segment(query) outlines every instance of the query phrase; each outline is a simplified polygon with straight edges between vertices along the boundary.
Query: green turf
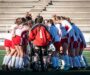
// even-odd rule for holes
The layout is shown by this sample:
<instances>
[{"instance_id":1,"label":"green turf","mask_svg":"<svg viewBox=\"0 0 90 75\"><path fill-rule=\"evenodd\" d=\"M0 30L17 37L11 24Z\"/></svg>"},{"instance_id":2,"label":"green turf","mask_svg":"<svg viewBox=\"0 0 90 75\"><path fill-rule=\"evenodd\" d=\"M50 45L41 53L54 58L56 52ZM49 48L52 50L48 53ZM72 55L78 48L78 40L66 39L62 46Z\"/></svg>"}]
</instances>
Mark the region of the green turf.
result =
<instances>
[{"instance_id":1,"label":"green turf","mask_svg":"<svg viewBox=\"0 0 90 75\"><path fill-rule=\"evenodd\" d=\"M83 54L85 56L88 63L90 66L90 51L84 51ZM0 68L1 70L2 61L5 54L5 50L0 50Z\"/></svg>"},{"instance_id":2,"label":"green turf","mask_svg":"<svg viewBox=\"0 0 90 75\"><path fill-rule=\"evenodd\" d=\"M88 63L90 66L90 51L84 51L83 54L85 56Z\"/></svg>"},{"instance_id":3,"label":"green turf","mask_svg":"<svg viewBox=\"0 0 90 75\"><path fill-rule=\"evenodd\" d=\"M4 55L0 55L0 70L1 68L1 67Z\"/></svg>"},{"instance_id":4,"label":"green turf","mask_svg":"<svg viewBox=\"0 0 90 75\"><path fill-rule=\"evenodd\" d=\"M0 70L1 68L1 67L4 55L5 55L5 50L0 50Z\"/></svg>"},{"instance_id":5,"label":"green turf","mask_svg":"<svg viewBox=\"0 0 90 75\"><path fill-rule=\"evenodd\" d=\"M5 50L0 50L0 55L1 55L5 54Z\"/></svg>"}]
</instances>

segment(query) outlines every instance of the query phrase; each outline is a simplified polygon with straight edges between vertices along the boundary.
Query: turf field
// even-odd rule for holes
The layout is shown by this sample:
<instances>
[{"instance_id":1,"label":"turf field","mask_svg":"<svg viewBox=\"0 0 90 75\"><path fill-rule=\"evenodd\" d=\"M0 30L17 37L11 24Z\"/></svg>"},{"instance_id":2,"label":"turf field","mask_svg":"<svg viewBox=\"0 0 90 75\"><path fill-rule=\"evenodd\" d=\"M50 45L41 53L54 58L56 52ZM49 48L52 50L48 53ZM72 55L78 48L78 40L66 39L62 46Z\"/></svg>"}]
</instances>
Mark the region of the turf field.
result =
<instances>
[{"instance_id":1,"label":"turf field","mask_svg":"<svg viewBox=\"0 0 90 75\"><path fill-rule=\"evenodd\" d=\"M88 63L90 66L90 51L88 50L87 52L87 50L83 52L84 56L85 56ZM0 70L1 68L1 67L4 55L5 55L5 50L0 50Z\"/></svg>"}]
</instances>

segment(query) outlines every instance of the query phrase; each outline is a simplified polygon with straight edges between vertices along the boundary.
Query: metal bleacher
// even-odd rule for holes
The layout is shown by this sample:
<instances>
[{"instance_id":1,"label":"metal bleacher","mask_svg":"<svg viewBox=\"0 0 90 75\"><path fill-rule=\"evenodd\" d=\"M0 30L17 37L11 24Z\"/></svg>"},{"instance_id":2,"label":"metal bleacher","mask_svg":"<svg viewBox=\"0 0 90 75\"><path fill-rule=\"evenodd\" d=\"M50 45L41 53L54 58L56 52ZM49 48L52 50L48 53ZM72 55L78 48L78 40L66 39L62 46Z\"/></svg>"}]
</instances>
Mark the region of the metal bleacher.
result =
<instances>
[{"instance_id":1,"label":"metal bleacher","mask_svg":"<svg viewBox=\"0 0 90 75\"><path fill-rule=\"evenodd\" d=\"M7 32L10 26L14 24L15 19L18 17L24 17L26 12L30 12L34 18L39 14L43 16L46 19L51 18L53 14L57 14L57 15L70 17L75 24L76 22L76 25L80 28L84 35L87 42L90 42L90 24L89 26L90 22L90 0L0 0L0 36L1 40L3 38L2 35Z\"/></svg>"},{"instance_id":2,"label":"metal bleacher","mask_svg":"<svg viewBox=\"0 0 90 75\"><path fill-rule=\"evenodd\" d=\"M89 41L90 37L90 0L51 0L51 4L47 6L46 7L45 11L42 11L41 14L43 17L47 19L47 18L51 18L53 14L57 14L57 15L70 17L72 19L72 23L73 22L80 28L84 35L86 42L89 43L88 46L90 45L90 39Z\"/></svg>"},{"instance_id":3,"label":"metal bleacher","mask_svg":"<svg viewBox=\"0 0 90 75\"><path fill-rule=\"evenodd\" d=\"M26 12L30 12L34 18L42 11L47 4L49 0L45 1L47 0L0 0L0 45L4 45L3 44L4 37L8 30L10 26L14 24L15 19L18 17L24 17L26 13Z\"/></svg>"}]
</instances>

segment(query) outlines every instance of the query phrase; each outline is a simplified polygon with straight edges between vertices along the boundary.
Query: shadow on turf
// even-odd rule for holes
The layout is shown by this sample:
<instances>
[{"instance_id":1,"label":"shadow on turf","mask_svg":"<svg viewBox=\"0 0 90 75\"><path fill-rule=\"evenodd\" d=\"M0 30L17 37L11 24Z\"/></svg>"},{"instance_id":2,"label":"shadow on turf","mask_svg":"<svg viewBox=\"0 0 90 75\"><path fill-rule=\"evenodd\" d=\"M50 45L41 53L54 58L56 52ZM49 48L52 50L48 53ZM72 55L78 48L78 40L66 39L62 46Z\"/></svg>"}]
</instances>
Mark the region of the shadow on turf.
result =
<instances>
[{"instance_id":1,"label":"shadow on turf","mask_svg":"<svg viewBox=\"0 0 90 75\"><path fill-rule=\"evenodd\" d=\"M0 70L0 75L90 75L90 67L88 67L88 68L84 70L79 70L81 69L77 70L71 70L65 71L61 70L57 71L53 70L45 72L34 72L30 70L20 71L19 70L15 71L8 71Z\"/></svg>"},{"instance_id":2,"label":"shadow on turf","mask_svg":"<svg viewBox=\"0 0 90 75\"><path fill-rule=\"evenodd\" d=\"M18 72L20 71L0 71L0 75L4 75L2 74L7 75L90 75L90 71L88 70L86 71L56 71L52 72L54 71L48 72L37 72L23 71Z\"/></svg>"}]
</instances>

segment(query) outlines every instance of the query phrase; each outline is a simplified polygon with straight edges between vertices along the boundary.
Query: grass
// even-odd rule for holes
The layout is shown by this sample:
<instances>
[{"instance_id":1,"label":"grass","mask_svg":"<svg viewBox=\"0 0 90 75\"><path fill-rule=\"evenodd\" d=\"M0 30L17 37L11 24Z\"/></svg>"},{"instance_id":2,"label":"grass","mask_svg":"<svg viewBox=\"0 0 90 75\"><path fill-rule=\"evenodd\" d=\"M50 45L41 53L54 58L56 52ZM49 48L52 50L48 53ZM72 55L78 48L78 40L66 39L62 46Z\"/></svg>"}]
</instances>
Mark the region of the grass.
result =
<instances>
[{"instance_id":1,"label":"grass","mask_svg":"<svg viewBox=\"0 0 90 75\"><path fill-rule=\"evenodd\" d=\"M85 56L88 63L90 66L90 51L84 51L83 54Z\"/></svg>"},{"instance_id":2,"label":"grass","mask_svg":"<svg viewBox=\"0 0 90 75\"><path fill-rule=\"evenodd\" d=\"M1 68L1 67L4 55L5 55L5 50L0 50L0 70Z\"/></svg>"},{"instance_id":3,"label":"grass","mask_svg":"<svg viewBox=\"0 0 90 75\"><path fill-rule=\"evenodd\" d=\"M84 51L83 54L85 56L88 63L90 66L90 51ZM4 55L5 55L5 50L0 50L0 70L1 68L1 67Z\"/></svg>"}]
</instances>

